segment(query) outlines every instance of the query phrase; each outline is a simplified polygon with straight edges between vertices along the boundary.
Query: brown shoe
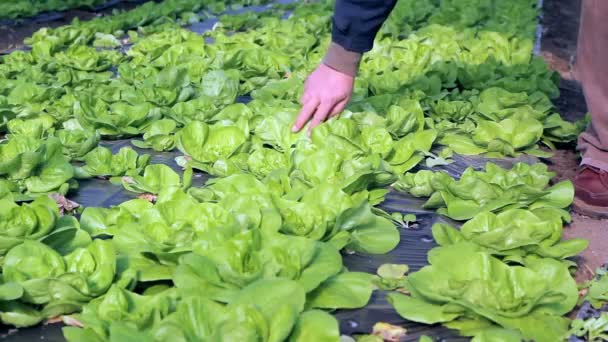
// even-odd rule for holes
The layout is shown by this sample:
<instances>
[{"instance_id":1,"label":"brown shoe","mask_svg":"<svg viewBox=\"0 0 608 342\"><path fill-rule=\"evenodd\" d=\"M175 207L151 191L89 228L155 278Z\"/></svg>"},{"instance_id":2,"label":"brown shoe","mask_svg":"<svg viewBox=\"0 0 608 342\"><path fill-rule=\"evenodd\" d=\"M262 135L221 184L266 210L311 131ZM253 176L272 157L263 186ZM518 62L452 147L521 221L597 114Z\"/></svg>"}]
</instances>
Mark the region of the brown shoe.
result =
<instances>
[{"instance_id":1,"label":"brown shoe","mask_svg":"<svg viewBox=\"0 0 608 342\"><path fill-rule=\"evenodd\" d=\"M608 218L608 172L589 166L583 166L578 171L574 179L575 193L575 197L572 208L577 213L594 218Z\"/></svg>"}]
</instances>

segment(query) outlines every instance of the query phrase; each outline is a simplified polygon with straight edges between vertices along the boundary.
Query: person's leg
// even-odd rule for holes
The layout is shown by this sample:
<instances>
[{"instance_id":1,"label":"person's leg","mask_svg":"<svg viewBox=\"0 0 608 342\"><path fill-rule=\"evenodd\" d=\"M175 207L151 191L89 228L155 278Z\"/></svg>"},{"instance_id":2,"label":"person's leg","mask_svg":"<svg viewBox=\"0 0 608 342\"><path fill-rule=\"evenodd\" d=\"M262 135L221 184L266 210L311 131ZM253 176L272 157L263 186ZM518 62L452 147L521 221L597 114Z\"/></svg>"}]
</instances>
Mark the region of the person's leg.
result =
<instances>
[{"instance_id":1,"label":"person's leg","mask_svg":"<svg viewBox=\"0 0 608 342\"><path fill-rule=\"evenodd\" d=\"M591 116L591 124L587 131L580 135L578 147L582 155L581 169L575 179L576 197L574 209L584 214L592 216L608 217L608 0L582 0L582 6L581 21L579 33L576 70L578 77L582 84L585 97Z\"/></svg>"}]
</instances>

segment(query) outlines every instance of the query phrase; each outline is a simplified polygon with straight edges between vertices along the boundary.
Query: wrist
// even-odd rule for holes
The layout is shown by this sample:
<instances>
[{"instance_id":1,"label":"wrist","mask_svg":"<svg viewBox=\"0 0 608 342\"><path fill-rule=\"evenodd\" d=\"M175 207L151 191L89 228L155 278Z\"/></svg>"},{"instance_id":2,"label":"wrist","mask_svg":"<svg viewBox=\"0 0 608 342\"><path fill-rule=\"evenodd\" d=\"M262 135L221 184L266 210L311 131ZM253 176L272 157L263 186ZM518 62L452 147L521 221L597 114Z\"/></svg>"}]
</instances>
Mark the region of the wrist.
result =
<instances>
[{"instance_id":1,"label":"wrist","mask_svg":"<svg viewBox=\"0 0 608 342\"><path fill-rule=\"evenodd\" d=\"M353 77L355 77L357 73L362 54L357 52L347 50L341 46L337 44L332 42L323 60L323 64L337 71Z\"/></svg>"}]
</instances>

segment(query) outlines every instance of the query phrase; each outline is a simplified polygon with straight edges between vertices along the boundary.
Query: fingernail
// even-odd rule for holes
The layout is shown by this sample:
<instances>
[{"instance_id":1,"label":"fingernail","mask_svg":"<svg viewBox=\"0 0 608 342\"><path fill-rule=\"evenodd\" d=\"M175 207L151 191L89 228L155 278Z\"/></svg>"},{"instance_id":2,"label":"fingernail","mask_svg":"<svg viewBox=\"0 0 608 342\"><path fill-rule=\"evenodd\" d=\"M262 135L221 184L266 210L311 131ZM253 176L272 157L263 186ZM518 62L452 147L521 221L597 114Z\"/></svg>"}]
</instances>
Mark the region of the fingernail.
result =
<instances>
[{"instance_id":1,"label":"fingernail","mask_svg":"<svg viewBox=\"0 0 608 342\"><path fill-rule=\"evenodd\" d=\"M298 130L296 125L295 125L293 126L292 127L292 132L297 132L297 130Z\"/></svg>"}]
</instances>

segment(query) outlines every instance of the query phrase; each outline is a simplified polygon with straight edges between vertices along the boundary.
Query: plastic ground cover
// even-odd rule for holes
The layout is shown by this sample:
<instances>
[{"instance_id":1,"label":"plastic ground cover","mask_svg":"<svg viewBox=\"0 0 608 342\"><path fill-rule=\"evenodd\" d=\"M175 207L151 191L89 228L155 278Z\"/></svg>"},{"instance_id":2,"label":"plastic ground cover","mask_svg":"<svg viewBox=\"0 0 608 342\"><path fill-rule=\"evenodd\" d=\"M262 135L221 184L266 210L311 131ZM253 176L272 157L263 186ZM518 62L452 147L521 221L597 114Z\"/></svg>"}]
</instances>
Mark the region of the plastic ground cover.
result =
<instances>
[{"instance_id":1,"label":"plastic ground cover","mask_svg":"<svg viewBox=\"0 0 608 342\"><path fill-rule=\"evenodd\" d=\"M431 210L422 209L424 199L415 198L403 193L391 191L379 208L391 212L398 212L402 214L415 214L418 220L410 228L400 228L401 239L398 246L390 253L383 255L344 254L343 259L344 264L349 270L375 273L379 266L386 263L407 264L411 271L416 271L427 264L427 252L437 245L433 240L431 230L432 225L439 222L455 223ZM439 325L430 326L406 321L398 315L394 309L385 299L385 291L375 291L368 305L364 308L352 310L341 310L334 313L340 324L340 333L346 335L371 333L374 323L384 322L405 327L409 333L402 341L417 341L421 335L430 336L439 341L465 341L469 339ZM68 198L85 207L109 207L137 197L137 194L127 191L123 187L110 184L107 180L92 179L79 182L81 188ZM482 169L487 162L493 162L508 169L518 162L534 163L539 162L538 158L525 155L517 158L494 159L454 155L452 164L433 167L434 171L442 170L447 172L452 176L458 178L467 167ZM23 329L13 329L10 334L7 327L0 327L0 339L8 341L65 341L61 331L62 324L52 324ZM128 140L103 141L102 144L116 153L121 147L130 146L140 153L151 154L151 164L164 164L181 173L181 169L175 162L174 158L181 155L180 151L164 152L156 152L152 150L135 148ZM211 18L185 27L199 34L212 29L217 22L217 18ZM236 14L248 11L262 12L269 6L253 6L229 11L225 14ZM207 174L196 173L193 186L200 186L210 178ZM249 102L249 98L243 97L238 102ZM421 164L415 169L429 169ZM277 1L283 3L291 1Z\"/></svg>"},{"instance_id":2,"label":"plastic ground cover","mask_svg":"<svg viewBox=\"0 0 608 342\"><path fill-rule=\"evenodd\" d=\"M608 304L604 305L599 309L595 309L589 302L585 301L582 305L579 311L576 316L577 319L588 320L588 319L597 318L604 312L608 312ZM585 342L587 339L571 335L568 340L570 342Z\"/></svg>"},{"instance_id":3,"label":"plastic ground cover","mask_svg":"<svg viewBox=\"0 0 608 342\"><path fill-rule=\"evenodd\" d=\"M603 306L598 309L594 308L589 301L584 301L581 306L576 316L576 319L587 320L599 317L602 313L608 312L608 304L604 304ZM587 340L582 337L578 337L574 335L571 335L568 340L570 342L584 342ZM601 267L604 271L608 269L608 264L606 264Z\"/></svg>"}]
</instances>

